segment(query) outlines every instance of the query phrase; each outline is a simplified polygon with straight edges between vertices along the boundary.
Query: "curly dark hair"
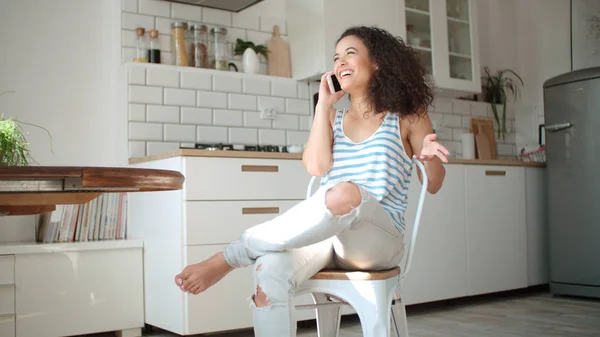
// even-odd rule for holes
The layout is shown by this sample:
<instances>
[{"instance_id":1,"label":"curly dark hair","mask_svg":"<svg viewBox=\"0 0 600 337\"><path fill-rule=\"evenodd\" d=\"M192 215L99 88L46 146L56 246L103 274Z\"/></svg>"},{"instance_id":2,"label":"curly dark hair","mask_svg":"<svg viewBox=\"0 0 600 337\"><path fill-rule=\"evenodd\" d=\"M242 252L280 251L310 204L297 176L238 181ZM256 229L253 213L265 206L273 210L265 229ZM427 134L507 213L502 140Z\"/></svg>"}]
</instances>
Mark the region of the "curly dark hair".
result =
<instances>
[{"instance_id":1,"label":"curly dark hair","mask_svg":"<svg viewBox=\"0 0 600 337\"><path fill-rule=\"evenodd\" d=\"M367 98L375 113L381 113L387 111L404 116L419 115L426 112L427 108L433 102L433 85L428 82L425 69L420 60L418 54L399 37L395 37L387 31L377 27L356 26L347 29L339 38L336 43L347 36L355 36L362 40L363 44L367 47L370 58L377 66L369 84L367 92Z\"/></svg>"}]
</instances>

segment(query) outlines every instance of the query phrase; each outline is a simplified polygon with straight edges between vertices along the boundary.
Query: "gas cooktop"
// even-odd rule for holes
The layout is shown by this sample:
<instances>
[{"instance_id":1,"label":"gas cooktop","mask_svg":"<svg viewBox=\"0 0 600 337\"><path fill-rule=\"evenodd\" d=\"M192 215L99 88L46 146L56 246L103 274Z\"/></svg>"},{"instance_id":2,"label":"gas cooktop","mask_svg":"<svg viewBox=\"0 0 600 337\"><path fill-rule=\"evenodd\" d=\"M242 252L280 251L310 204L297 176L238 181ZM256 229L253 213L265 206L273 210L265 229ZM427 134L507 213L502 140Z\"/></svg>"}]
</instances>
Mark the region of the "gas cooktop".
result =
<instances>
[{"instance_id":1,"label":"gas cooktop","mask_svg":"<svg viewBox=\"0 0 600 337\"><path fill-rule=\"evenodd\" d=\"M200 143L196 143L193 147L189 147L181 146L180 148L184 149L188 149L190 148L207 150L212 151L220 150L231 151L243 151L266 152L288 152L287 148L286 146L268 145L237 145L218 143L210 143L206 144Z\"/></svg>"}]
</instances>

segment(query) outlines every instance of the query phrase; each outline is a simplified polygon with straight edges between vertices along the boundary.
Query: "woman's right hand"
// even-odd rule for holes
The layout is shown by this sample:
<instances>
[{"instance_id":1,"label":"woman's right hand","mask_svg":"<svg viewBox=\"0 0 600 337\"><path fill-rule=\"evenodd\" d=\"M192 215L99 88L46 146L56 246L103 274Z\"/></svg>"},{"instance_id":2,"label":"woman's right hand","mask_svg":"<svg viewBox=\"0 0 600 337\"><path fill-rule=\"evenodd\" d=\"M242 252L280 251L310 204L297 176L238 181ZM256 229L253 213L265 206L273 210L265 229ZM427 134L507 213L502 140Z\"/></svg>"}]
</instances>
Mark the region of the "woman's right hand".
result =
<instances>
[{"instance_id":1,"label":"woman's right hand","mask_svg":"<svg viewBox=\"0 0 600 337\"><path fill-rule=\"evenodd\" d=\"M344 96L345 93L342 89L334 94L331 93L327 79L327 76L335 74L331 71L324 74L321 79L319 91L319 96L317 104L318 105L324 106L328 108L333 108L333 105L336 103Z\"/></svg>"}]
</instances>

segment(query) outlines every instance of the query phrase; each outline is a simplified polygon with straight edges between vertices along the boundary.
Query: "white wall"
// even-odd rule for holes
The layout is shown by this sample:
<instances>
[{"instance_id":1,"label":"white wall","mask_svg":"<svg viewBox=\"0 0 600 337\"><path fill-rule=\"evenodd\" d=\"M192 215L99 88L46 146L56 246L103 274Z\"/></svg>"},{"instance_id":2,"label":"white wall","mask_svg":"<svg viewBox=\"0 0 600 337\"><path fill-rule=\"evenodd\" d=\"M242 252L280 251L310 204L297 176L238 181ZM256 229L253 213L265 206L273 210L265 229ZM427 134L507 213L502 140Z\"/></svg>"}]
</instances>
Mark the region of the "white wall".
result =
<instances>
[{"instance_id":1,"label":"white wall","mask_svg":"<svg viewBox=\"0 0 600 337\"><path fill-rule=\"evenodd\" d=\"M570 0L476 0L478 5L481 61L482 66L489 66L492 71L507 68L514 70L522 77L524 84L521 90L521 98L514 104L516 112L516 136L517 150L526 145L536 146L538 140L537 133L539 124L543 123L543 82L553 76L570 71Z\"/></svg>"}]
</instances>

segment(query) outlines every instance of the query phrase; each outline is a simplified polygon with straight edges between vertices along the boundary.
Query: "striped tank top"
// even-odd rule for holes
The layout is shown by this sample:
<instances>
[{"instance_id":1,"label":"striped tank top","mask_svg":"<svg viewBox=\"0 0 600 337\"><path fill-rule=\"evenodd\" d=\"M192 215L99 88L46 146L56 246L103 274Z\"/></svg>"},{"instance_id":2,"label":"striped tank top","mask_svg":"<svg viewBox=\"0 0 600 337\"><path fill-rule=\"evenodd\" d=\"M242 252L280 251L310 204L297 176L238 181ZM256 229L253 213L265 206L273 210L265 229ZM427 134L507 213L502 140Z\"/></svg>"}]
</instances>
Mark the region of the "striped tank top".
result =
<instances>
[{"instance_id":1,"label":"striped tank top","mask_svg":"<svg viewBox=\"0 0 600 337\"><path fill-rule=\"evenodd\" d=\"M332 186L343 181L350 181L366 189L371 195L377 199L390 216L393 222L403 233L405 229L405 222L404 217L407 206L407 196L409 184L412 173L412 162L405 152L400 132L399 116L387 113L383 122L377 131L367 139L359 143L355 143L344 134L343 127L344 116L346 111L340 109L336 113L333 129L333 164L329 171L321 178L320 186Z\"/></svg>"}]
</instances>

